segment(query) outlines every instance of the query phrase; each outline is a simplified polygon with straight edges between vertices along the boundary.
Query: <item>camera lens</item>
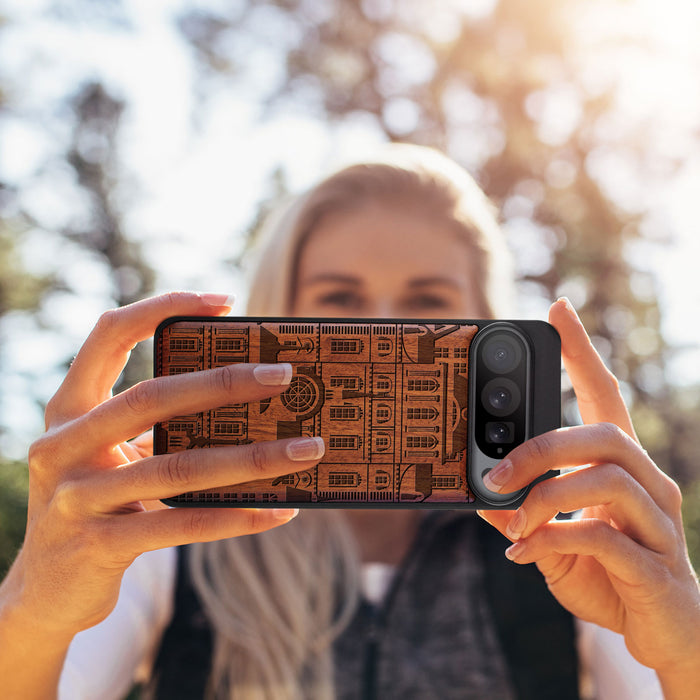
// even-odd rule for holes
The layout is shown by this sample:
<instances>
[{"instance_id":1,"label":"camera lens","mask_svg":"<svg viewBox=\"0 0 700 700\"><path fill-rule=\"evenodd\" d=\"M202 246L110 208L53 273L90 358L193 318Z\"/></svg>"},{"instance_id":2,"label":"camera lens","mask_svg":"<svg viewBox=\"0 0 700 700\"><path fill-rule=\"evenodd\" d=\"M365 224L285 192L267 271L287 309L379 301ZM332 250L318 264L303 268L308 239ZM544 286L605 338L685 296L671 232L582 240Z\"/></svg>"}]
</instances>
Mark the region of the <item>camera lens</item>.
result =
<instances>
[{"instance_id":1,"label":"camera lens","mask_svg":"<svg viewBox=\"0 0 700 700\"><path fill-rule=\"evenodd\" d=\"M501 444L512 443L514 438L514 424L511 422L488 422L486 425L486 438L487 442Z\"/></svg>"},{"instance_id":2,"label":"camera lens","mask_svg":"<svg viewBox=\"0 0 700 700\"><path fill-rule=\"evenodd\" d=\"M498 387L489 394L489 402L492 407L497 410L502 410L510 405L512 397L510 392L505 387Z\"/></svg>"},{"instance_id":3,"label":"camera lens","mask_svg":"<svg viewBox=\"0 0 700 700\"><path fill-rule=\"evenodd\" d=\"M521 393L517 385L510 379L503 377L497 377L486 383L481 393L481 400L484 407L491 414L500 417L506 416L516 411L520 404L521 400Z\"/></svg>"},{"instance_id":4,"label":"camera lens","mask_svg":"<svg viewBox=\"0 0 700 700\"><path fill-rule=\"evenodd\" d=\"M496 373L502 374L510 372L518 366L522 357L522 350L518 341L514 338L502 333L500 333L486 341L482 355L484 362L488 369Z\"/></svg>"}]
</instances>

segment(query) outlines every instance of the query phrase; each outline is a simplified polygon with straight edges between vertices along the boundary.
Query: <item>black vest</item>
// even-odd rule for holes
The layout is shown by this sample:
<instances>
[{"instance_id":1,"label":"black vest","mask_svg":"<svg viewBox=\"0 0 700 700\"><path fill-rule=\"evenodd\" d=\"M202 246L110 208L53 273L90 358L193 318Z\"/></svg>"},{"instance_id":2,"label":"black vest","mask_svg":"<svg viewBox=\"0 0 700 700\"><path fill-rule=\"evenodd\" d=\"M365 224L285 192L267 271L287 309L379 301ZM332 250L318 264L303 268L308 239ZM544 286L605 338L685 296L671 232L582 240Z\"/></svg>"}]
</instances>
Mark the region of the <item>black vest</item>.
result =
<instances>
[{"instance_id":1,"label":"black vest","mask_svg":"<svg viewBox=\"0 0 700 700\"><path fill-rule=\"evenodd\" d=\"M578 700L577 658L572 617L551 595L535 565L515 565L502 554L510 542L472 513L456 511L436 511L427 516L412 550L401 568L382 608L376 609L367 604L360 605L354 619L334 645L338 700L376 700L395 697L404 700L480 698L531 700ZM189 577L186 546L179 549L173 620L166 629L156 661L151 689L154 697L172 700L202 698L210 670L213 643L210 625Z\"/></svg>"}]
</instances>

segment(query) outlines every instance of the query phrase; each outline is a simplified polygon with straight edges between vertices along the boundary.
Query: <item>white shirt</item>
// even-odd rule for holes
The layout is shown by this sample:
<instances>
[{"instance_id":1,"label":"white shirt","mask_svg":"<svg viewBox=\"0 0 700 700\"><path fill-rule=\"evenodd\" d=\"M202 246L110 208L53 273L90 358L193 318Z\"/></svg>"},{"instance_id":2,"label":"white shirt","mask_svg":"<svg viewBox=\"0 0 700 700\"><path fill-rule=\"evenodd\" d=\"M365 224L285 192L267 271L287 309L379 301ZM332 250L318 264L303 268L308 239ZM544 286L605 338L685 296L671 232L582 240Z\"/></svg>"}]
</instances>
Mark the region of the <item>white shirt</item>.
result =
<instances>
[{"instance_id":1,"label":"white shirt","mask_svg":"<svg viewBox=\"0 0 700 700\"><path fill-rule=\"evenodd\" d=\"M137 558L125 573L118 601L112 613L101 623L76 635L69 650L59 685L59 700L118 700L124 697L136 681L146 678L156 654L162 635L172 616L177 563L176 549L166 549L146 553ZM663 700L663 695L655 672L635 660L628 651L621 635L593 624L577 620L577 644L582 670L582 678L588 680L593 687L584 689L587 696L602 700ZM396 569L389 565L372 563L363 565L362 581L364 596L376 605L384 598Z\"/></svg>"}]
</instances>

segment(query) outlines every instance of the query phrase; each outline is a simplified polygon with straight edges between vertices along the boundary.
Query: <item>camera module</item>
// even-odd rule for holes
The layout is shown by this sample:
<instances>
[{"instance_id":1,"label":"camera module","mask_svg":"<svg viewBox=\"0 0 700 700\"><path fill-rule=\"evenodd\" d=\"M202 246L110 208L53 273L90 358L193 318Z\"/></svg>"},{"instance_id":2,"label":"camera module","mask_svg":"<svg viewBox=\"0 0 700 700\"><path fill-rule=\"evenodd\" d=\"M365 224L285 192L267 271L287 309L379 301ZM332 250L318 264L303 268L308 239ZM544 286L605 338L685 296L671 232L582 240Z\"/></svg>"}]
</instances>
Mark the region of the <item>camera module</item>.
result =
<instances>
[{"instance_id":1,"label":"camera module","mask_svg":"<svg viewBox=\"0 0 700 700\"><path fill-rule=\"evenodd\" d=\"M531 357L528 342L519 329L509 322L497 322L484 330L481 339L477 338L474 347L474 362L471 368L472 389L470 390L472 405L475 412L474 423L474 438L476 447L485 458L500 459L511 449L525 440L529 430L529 378Z\"/></svg>"}]
</instances>

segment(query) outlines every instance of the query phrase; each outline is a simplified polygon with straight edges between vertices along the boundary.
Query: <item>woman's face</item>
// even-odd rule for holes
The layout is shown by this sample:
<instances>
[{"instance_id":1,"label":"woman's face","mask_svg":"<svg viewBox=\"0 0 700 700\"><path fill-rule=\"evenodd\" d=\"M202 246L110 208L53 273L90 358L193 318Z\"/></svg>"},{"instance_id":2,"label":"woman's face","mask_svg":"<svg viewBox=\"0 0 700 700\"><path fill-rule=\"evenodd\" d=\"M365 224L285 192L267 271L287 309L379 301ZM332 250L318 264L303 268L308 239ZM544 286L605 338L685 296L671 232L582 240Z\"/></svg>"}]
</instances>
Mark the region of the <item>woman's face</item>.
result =
<instances>
[{"instance_id":1,"label":"woman's face","mask_svg":"<svg viewBox=\"0 0 700 700\"><path fill-rule=\"evenodd\" d=\"M299 316L368 317L478 318L485 315L474 286L473 264L467 244L444 223L435 223L426 215L396 205L372 204L354 212L342 212L325 216L311 233L300 255L297 287L292 313Z\"/></svg>"}]
</instances>

